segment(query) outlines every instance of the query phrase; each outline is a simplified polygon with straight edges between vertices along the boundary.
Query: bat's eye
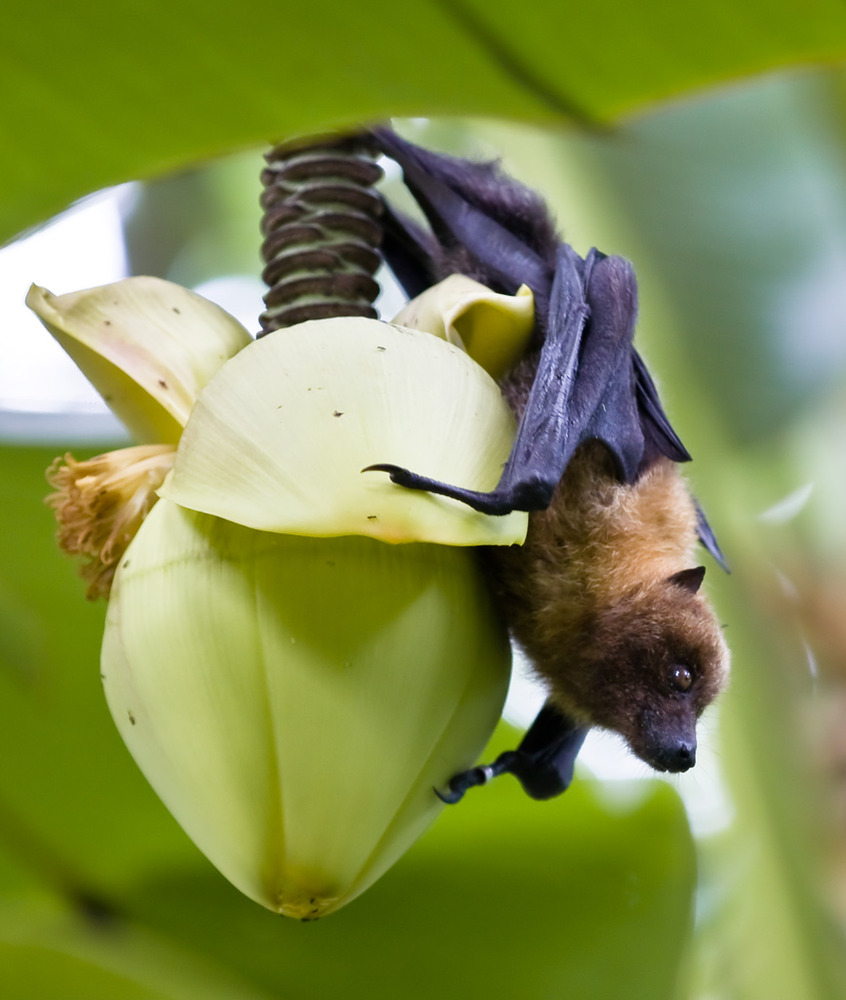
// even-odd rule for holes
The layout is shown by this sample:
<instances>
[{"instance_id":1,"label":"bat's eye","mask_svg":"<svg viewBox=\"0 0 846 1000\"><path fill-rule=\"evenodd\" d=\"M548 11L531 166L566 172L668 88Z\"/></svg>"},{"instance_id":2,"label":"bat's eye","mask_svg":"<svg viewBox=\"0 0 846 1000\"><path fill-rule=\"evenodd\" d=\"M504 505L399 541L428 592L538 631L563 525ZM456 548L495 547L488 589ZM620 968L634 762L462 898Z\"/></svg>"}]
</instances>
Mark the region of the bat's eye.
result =
<instances>
[{"instance_id":1,"label":"bat's eye","mask_svg":"<svg viewBox=\"0 0 846 1000\"><path fill-rule=\"evenodd\" d=\"M680 665L676 665L671 668L670 673L670 679L674 687L681 692L685 692L691 687L693 680L692 673L688 667Z\"/></svg>"}]
</instances>

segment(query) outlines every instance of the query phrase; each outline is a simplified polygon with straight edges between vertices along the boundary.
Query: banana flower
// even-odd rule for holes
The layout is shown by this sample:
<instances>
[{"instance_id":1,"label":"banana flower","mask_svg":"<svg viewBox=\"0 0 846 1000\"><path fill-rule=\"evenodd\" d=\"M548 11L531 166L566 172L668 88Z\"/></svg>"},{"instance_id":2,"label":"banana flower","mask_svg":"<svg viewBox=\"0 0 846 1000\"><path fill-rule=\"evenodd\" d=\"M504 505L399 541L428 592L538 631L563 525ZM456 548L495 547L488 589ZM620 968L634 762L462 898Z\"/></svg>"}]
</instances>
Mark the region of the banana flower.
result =
<instances>
[{"instance_id":1,"label":"banana flower","mask_svg":"<svg viewBox=\"0 0 846 1000\"><path fill-rule=\"evenodd\" d=\"M107 286L57 297L33 285L26 301L140 442L84 463L67 456L50 471L62 547L84 557L90 595L109 595L101 665L107 704L128 749L168 809L215 866L246 895L276 912L308 920L330 913L365 890L411 845L442 808L433 790L476 759L499 717L509 674L510 649L480 569L475 546L522 543L527 515L485 516L447 498L402 489L365 466L388 461L478 490L495 485L513 439L514 421L491 376L466 351L487 343L479 324L497 332L479 357L495 371L509 351L521 352L532 327L531 295L499 296L467 279L447 290L443 309L433 288L408 308L400 324L352 318L310 321L255 341L229 314L190 291L154 278L132 278Z\"/></svg>"}]
</instances>

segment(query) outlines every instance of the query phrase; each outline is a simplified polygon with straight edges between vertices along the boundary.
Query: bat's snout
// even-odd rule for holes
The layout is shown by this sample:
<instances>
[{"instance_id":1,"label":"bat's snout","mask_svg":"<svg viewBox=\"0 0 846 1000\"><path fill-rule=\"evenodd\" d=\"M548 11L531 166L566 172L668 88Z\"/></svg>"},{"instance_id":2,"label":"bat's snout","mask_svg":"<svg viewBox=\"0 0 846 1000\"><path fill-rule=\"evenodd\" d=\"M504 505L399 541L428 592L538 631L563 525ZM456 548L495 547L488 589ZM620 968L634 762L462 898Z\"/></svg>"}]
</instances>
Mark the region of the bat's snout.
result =
<instances>
[{"instance_id":1,"label":"bat's snout","mask_svg":"<svg viewBox=\"0 0 846 1000\"><path fill-rule=\"evenodd\" d=\"M697 746L694 717L682 718L661 719L659 714L652 712L645 718L647 724L641 734L640 746L631 748L654 769L665 772L680 773L687 771L695 765Z\"/></svg>"},{"instance_id":2,"label":"bat's snout","mask_svg":"<svg viewBox=\"0 0 846 1000\"><path fill-rule=\"evenodd\" d=\"M695 765L696 757L696 742L688 740L679 740L671 743L652 748L645 757L650 766L660 771L675 773L681 773L687 771Z\"/></svg>"}]
</instances>

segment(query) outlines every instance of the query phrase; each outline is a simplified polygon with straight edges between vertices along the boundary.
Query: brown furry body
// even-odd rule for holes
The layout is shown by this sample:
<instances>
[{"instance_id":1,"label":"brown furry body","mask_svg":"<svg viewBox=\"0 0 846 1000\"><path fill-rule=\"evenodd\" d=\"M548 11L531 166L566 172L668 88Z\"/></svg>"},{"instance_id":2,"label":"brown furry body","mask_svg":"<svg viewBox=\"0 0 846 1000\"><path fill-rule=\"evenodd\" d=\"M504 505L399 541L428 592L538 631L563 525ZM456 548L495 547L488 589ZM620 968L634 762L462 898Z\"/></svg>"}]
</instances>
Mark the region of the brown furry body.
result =
<instances>
[{"instance_id":1,"label":"brown furry body","mask_svg":"<svg viewBox=\"0 0 846 1000\"><path fill-rule=\"evenodd\" d=\"M603 443L584 441L571 460L547 510L530 513L526 544L486 551L490 580L512 634L548 688L551 701L575 724L611 729L622 735L633 752L659 770L683 771L694 764L697 719L726 683L729 657L720 626L699 588L703 571L694 557L698 533L697 508L674 462L655 451L645 457L638 479L632 486L619 481L612 458ZM554 268L559 239L543 201L535 193L501 176L495 165L470 167L473 183L462 179L469 165L442 159L441 164L472 204L500 222ZM468 247L431 241L429 247L435 277L461 273L496 288L498 277ZM523 415L538 365L548 317L539 312L531 351L500 384L518 420Z\"/></svg>"},{"instance_id":2,"label":"brown furry body","mask_svg":"<svg viewBox=\"0 0 846 1000\"><path fill-rule=\"evenodd\" d=\"M576 722L611 729L621 734L634 752L658 769L683 770L694 762L696 719L725 684L729 657L718 622L699 588L702 570L696 571L697 510L675 463L660 456L632 486L618 481L609 451L598 441L587 441L575 453L547 510L531 513L525 545L489 551L494 586L513 635L548 687L552 701ZM667 750L674 740L691 743L691 761L677 766ZM518 412L524 395L519 378L504 386ZM690 687L679 689L678 668L688 671Z\"/></svg>"},{"instance_id":3,"label":"brown furry body","mask_svg":"<svg viewBox=\"0 0 846 1000\"><path fill-rule=\"evenodd\" d=\"M699 589L705 571L692 557L698 533L718 560L720 551L674 465L688 456L669 426L641 358L628 353L631 399L626 399L626 362L618 346L634 332L637 287L629 264L592 251L583 259L561 241L541 196L504 175L496 163L476 163L422 150L384 129L376 129L374 142L402 167L406 185L430 224L429 230L387 213L384 251L399 280L412 295L453 273L465 274L500 292L513 293L524 283L535 295L535 329L530 352L500 384L517 418L522 418L552 324L560 358L544 357L536 403L527 428L539 428L540 456L533 463L520 442L519 471L510 465L503 495L534 508L547 497L554 460L542 468L543 457L558 442L567 456L573 433L582 442L570 459L547 510L531 513L525 545L485 551L491 581L511 630L550 689L551 708L541 712L520 748L499 767L464 773L450 788L457 795L503 769L513 771L536 798L564 790L586 728L595 725L619 731L634 752L655 768L683 772L695 762L697 718L725 682L728 655L718 623ZM405 485L430 489L410 470L375 465ZM583 438L594 431L608 444Z\"/></svg>"}]
</instances>

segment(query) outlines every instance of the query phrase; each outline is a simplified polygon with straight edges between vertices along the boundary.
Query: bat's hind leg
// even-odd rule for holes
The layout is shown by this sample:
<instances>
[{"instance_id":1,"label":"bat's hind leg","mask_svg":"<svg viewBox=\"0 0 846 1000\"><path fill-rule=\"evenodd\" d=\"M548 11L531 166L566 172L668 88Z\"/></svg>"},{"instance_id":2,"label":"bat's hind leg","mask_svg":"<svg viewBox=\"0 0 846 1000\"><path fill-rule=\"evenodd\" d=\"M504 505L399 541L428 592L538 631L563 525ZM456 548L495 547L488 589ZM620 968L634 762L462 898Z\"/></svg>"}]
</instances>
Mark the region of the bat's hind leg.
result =
<instances>
[{"instance_id":1,"label":"bat's hind leg","mask_svg":"<svg viewBox=\"0 0 846 1000\"><path fill-rule=\"evenodd\" d=\"M551 798L565 791L571 783L576 759L589 729L576 723L548 702L541 710L516 750L503 752L492 764L476 766L451 778L445 791L434 789L440 799L449 804L457 803L470 788L486 784L495 777L509 773L517 777L526 793L532 798L540 800Z\"/></svg>"}]
</instances>

